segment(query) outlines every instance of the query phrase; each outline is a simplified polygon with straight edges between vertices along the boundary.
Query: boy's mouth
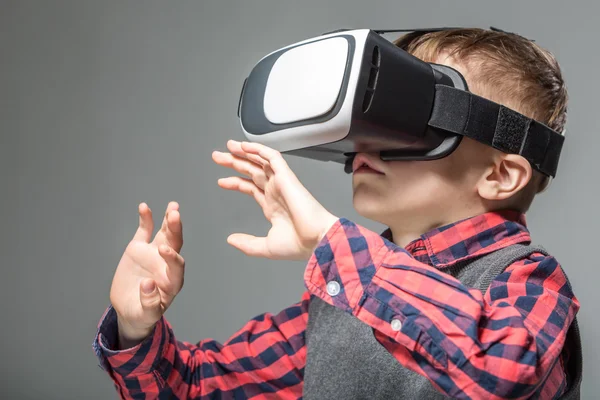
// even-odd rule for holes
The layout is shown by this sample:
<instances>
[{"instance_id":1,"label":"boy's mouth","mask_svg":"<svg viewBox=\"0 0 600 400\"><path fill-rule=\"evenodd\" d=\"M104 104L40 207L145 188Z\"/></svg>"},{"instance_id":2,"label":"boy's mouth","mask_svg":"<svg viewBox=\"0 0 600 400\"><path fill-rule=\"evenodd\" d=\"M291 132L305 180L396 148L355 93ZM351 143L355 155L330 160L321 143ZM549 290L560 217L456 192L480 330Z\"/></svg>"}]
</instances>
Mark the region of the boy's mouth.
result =
<instances>
[{"instance_id":1,"label":"boy's mouth","mask_svg":"<svg viewBox=\"0 0 600 400\"><path fill-rule=\"evenodd\" d=\"M363 153L358 153L355 157L353 161L352 170L354 174L361 173L370 173L375 174L384 175L380 168L370 159Z\"/></svg>"}]
</instances>

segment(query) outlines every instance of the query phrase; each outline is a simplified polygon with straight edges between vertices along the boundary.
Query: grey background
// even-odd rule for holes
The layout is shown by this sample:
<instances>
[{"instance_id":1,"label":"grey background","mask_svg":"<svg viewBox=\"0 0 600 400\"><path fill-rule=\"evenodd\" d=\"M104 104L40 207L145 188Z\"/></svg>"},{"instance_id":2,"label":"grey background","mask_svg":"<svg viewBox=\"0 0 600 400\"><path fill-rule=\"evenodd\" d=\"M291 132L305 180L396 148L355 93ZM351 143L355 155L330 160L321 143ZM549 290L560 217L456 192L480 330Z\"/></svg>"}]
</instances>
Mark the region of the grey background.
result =
<instances>
[{"instance_id":1,"label":"grey background","mask_svg":"<svg viewBox=\"0 0 600 400\"><path fill-rule=\"evenodd\" d=\"M265 233L268 226L251 198L218 189L215 181L228 173L211 162L211 150L224 147L227 138L242 138L235 113L242 81L257 60L276 48L341 27L497 26L533 38L556 54L564 70L571 94L567 142L558 177L549 192L541 196L528 216L535 241L548 247L564 265L583 306L580 313L585 349L584 399L596 398L600 388L599 349L594 340L600 335L600 319L594 314L598 301L598 167L595 162L600 141L597 119L599 82L597 72L598 7L591 2L538 1L466 2L388 0L384 1L231 1L0 1L0 170L2 175L0 259L1 354L0 391L4 398L101 399L117 398L109 379L98 367L91 346L98 320L108 303L108 294L114 269L137 224L137 203L146 200L155 212L155 223L159 223L168 201L177 200L181 205L186 244L182 250L187 262L186 285L167 315L180 339L194 341L209 337L224 341L248 319L265 311L277 312L301 298L303 265L247 258L225 243L231 232ZM351 207L351 181L337 165L287 158L303 182L328 209L378 231L380 226L358 217Z\"/></svg>"}]
</instances>

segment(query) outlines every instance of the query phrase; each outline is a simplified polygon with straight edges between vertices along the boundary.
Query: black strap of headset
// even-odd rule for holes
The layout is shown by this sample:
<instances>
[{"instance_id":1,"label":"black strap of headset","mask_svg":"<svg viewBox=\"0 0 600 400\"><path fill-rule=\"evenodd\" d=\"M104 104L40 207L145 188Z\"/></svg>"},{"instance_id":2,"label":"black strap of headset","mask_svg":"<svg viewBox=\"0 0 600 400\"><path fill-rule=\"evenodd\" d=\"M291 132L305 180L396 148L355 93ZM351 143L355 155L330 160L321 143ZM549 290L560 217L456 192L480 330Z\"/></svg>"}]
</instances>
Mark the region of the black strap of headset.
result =
<instances>
[{"instance_id":1,"label":"black strap of headset","mask_svg":"<svg viewBox=\"0 0 600 400\"><path fill-rule=\"evenodd\" d=\"M436 91L434 105L429 123L430 126L468 137L507 153L518 154L527 159L535 169L549 176L555 177L562 147L565 137L547 126L499 104L468 92L444 85L436 85Z\"/></svg>"},{"instance_id":2,"label":"black strap of headset","mask_svg":"<svg viewBox=\"0 0 600 400\"><path fill-rule=\"evenodd\" d=\"M435 32L448 30L463 29L459 27L436 27L432 28L428 28L408 29L404 28L398 29L372 29L375 33L382 34L392 33L415 32L423 32L421 33Z\"/></svg>"},{"instance_id":3,"label":"black strap of headset","mask_svg":"<svg viewBox=\"0 0 600 400\"><path fill-rule=\"evenodd\" d=\"M464 27L434 27L432 28L405 29L374 29L372 30L378 34L399 33L409 32L414 33L428 33L442 31L458 29L464 29ZM489 29L492 31L499 32L516 35L523 37L522 35L512 32L507 31L496 27L491 26ZM536 40L527 39L533 42Z\"/></svg>"}]
</instances>

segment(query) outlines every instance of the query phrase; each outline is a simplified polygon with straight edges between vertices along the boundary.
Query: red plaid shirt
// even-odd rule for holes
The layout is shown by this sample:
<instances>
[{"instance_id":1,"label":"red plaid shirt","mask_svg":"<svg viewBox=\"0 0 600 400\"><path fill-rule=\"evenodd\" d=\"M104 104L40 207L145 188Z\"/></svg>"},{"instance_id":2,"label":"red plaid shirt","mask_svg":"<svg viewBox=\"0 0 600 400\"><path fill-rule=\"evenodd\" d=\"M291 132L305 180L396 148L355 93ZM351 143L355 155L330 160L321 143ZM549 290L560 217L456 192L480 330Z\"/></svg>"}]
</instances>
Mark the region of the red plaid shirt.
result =
<instances>
[{"instance_id":1,"label":"red plaid shirt","mask_svg":"<svg viewBox=\"0 0 600 400\"><path fill-rule=\"evenodd\" d=\"M123 399L215 399L226 398L247 399L297 399L302 397L306 349L304 335L308 317L308 305L312 295L346 311L373 328L375 337L401 364L427 377L437 389L455 398L501 399L508 398L556 398L564 391L566 382L561 353L567 331L580 306L562 269L554 258L536 254L516 262L494 280L484 297L478 290L466 287L443 271L458 261L467 260L516 243L531 243L524 216L512 211L487 213L431 231L402 248L389 241L389 231L380 236L345 219L338 220L324 238L309 261L304 276L307 290L299 302L275 315L268 313L255 317L223 344L208 339L195 344L177 341L168 322L163 317L149 337L135 348L116 351L117 328L115 311L110 306L100 321L94 347L102 366L109 374ZM326 284L333 280L339 282L342 290L334 297L327 294ZM403 322L399 332L391 327L390 314Z\"/></svg>"}]
</instances>

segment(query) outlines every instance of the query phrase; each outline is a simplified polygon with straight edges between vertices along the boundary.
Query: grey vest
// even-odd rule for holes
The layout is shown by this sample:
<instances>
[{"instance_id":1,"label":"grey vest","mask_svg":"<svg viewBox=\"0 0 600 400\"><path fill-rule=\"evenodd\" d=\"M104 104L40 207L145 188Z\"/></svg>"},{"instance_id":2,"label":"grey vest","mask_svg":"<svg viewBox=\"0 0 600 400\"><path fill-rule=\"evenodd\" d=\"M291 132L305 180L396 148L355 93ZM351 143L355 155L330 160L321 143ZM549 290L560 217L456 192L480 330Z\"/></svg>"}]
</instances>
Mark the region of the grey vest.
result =
<instances>
[{"instance_id":1,"label":"grey vest","mask_svg":"<svg viewBox=\"0 0 600 400\"><path fill-rule=\"evenodd\" d=\"M402 366L374 337L372 328L363 323L353 316L313 296L309 306L309 317L306 333L307 357L304 375L304 389L303 396L304 400L349 399L423 399L432 400L449 398L436 390L426 378ZM446 272L455 277L468 287L477 288L484 294L495 277L516 261L524 258L535 252L548 255L543 248L521 245L513 245L474 260L453 266ZM560 398L565 399L578 399L582 373L582 360L579 330L575 319L568 333L565 348L569 348L570 355L567 367L568 392Z\"/></svg>"}]
</instances>

